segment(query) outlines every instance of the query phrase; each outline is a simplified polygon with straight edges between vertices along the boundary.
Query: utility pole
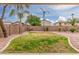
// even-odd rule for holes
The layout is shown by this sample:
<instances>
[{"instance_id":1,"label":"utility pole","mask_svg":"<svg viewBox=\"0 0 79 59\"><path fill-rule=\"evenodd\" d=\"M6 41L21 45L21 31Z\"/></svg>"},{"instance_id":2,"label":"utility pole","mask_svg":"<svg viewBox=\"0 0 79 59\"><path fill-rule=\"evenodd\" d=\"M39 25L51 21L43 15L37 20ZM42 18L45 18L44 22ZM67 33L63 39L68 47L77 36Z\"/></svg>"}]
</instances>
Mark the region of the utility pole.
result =
<instances>
[{"instance_id":1,"label":"utility pole","mask_svg":"<svg viewBox=\"0 0 79 59\"><path fill-rule=\"evenodd\" d=\"M74 18L74 14L72 12L71 17L72 15L72 20Z\"/></svg>"},{"instance_id":2,"label":"utility pole","mask_svg":"<svg viewBox=\"0 0 79 59\"><path fill-rule=\"evenodd\" d=\"M42 8L40 8L43 14L43 27L45 31L45 24L44 26L45 22L44 23L45 19L45 18L47 11L46 11Z\"/></svg>"}]
</instances>

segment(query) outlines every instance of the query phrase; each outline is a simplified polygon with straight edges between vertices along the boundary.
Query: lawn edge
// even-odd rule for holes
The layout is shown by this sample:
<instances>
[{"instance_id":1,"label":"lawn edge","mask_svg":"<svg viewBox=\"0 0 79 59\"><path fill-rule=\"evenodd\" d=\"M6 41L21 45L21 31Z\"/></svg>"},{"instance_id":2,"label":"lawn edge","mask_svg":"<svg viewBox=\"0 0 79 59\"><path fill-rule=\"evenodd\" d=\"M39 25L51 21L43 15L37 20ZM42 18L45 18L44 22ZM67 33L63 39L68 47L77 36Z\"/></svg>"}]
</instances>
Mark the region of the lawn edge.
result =
<instances>
[{"instance_id":1,"label":"lawn edge","mask_svg":"<svg viewBox=\"0 0 79 59\"><path fill-rule=\"evenodd\" d=\"M10 39L8 43L4 46L5 47L1 49L0 52L1 53L2 52L8 47L12 40L16 38L26 34L27 33L29 32L24 32L24 33L16 35ZM75 48L71 42L69 37L55 32L52 32L63 36L64 36L68 38L68 42L71 47L78 52L79 52L79 51L76 47Z\"/></svg>"},{"instance_id":2,"label":"lawn edge","mask_svg":"<svg viewBox=\"0 0 79 59\"><path fill-rule=\"evenodd\" d=\"M71 42L69 37L67 37L68 39L69 44L72 48L78 52L79 52L79 48L78 50Z\"/></svg>"},{"instance_id":3,"label":"lawn edge","mask_svg":"<svg viewBox=\"0 0 79 59\"><path fill-rule=\"evenodd\" d=\"M0 50L0 54L2 52L8 47L12 40L14 40L16 38L26 34L27 33L29 32L24 32L24 33L16 35L15 35L11 38L10 39L6 45Z\"/></svg>"},{"instance_id":4,"label":"lawn edge","mask_svg":"<svg viewBox=\"0 0 79 59\"><path fill-rule=\"evenodd\" d=\"M63 36L68 38L68 42L71 47L78 52L79 52L79 51L71 42L69 37L58 33L54 32L55 33Z\"/></svg>"}]
</instances>

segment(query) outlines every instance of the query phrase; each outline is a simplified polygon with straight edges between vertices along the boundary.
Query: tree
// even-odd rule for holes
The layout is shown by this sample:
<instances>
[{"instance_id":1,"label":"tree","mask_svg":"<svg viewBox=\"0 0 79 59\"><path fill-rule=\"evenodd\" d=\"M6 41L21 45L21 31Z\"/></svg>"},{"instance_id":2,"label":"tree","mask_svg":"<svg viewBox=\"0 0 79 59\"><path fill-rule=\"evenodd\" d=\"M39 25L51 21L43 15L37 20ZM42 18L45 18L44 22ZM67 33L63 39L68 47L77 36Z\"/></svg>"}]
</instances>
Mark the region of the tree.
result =
<instances>
[{"instance_id":1,"label":"tree","mask_svg":"<svg viewBox=\"0 0 79 59\"><path fill-rule=\"evenodd\" d=\"M76 19L74 18L70 20L70 25L71 23L72 27L70 30L72 32L73 32L77 31L76 27L75 29Z\"/></svg>"},{"instance_id":2,"label":"tree","mask_svg":"<svg viewBox=\"0 0 79 59\"><path fill-rule=\"evenodd\" d=\"M72 19L70 19L70 24L74 27L76 23L76 18L74 18L74 14L70 15L72 16Z\"/></svg>"},{"instance_id":3,"label":"tree","mask_svg":"<svg viewBox=\"0 0 79 59\"><path fill-rule=\"evenodd\" d=\"M23 21L21 21L24 16L22 15L25 13L29 13L26 9L25 11L25 7L28 8L29 8L29 5L25 4L16 4L18 5L14 5L16 6L16 10L14 9L13 8L10 14L10 16L14 15L16 12L17 17L18 15L19 21L19 35L21 33L21 29L20 29L22 22Z\"/></svg>"},{"instance_id":4,"label":"tree","mask_svg":"<svg viewBox=\"0 0 79 59\"><path fill-rule=\"evenodd\" d=\"M7 32L4 25L3 21L6 10L7 5L3 5L3 9L0 20L0 24L2 31L4 35L4 37L7 37Z\"/></svg>"},{"instance_id":5,"label":"tree","mask_svg":"<svg viewBox=\"0 0 79 59\"><path fill-rule=\"evenodd\" d=\"M30 25L35 26L40 26L41 25L41 21L39 17L33 15L29 15L27 18L27 19L26 23L27 21Z\"/></svg>"},{"instance_id":6,"label":"tree","mask_svg":"<svg viewBox=\"0 0 79 59\"><path fill-rule=\"evenodd\" d=\"M75 26L76 22L76 19L74 18L70 20L70 24L73 26Z\"/></svg>"},{"instance_id":7,"label":"tree","mask_svg":"<svg viewBox=\"0 0 79 59\"><path fill-rule=\"evenodd\" d=\"M3 7L1 16L0 20L0 24L4 37L7 37L7 32L3 22L4 17L6 13L7 7L9 6L13 7L11 6L15 7L14 6L16 7L13 9L11 9L10 16L11 16L16 13L18 12L16 11L20 12L19 11L23 12L21 11L26 12L28 11L23 11L26 6L28 9L29 5L25 4L13 4L15 5L11 4L2 4L4 5L0 5ZM15 13L14 14L14 12L15 12Z\"/></svg>"},{"instance_id":8,"label":"tree","mask_svg":"<svg viewBox=\"0 0 79 59\"><path fill-rule=\"evenodd\" d=\"M72 20L71 18L69 23L73 26L72 27L70 30L71 32L75 32L76 31L75 26L76 22L76 18L74 18L74 14L72 14Z\"/></svg>"},{"instance_id":9,"label":"tree","mask_svg":"<svg viewBox=\"0 0 79 59\"><path fill-rule=\"evenodd\" d=\"M19 25L19 35L21 32L20 28L22 20L21 22L21 20L23 17L23 13L19 13L19 11L17 15L20 20Z\"/></svg>"}]
</instances>

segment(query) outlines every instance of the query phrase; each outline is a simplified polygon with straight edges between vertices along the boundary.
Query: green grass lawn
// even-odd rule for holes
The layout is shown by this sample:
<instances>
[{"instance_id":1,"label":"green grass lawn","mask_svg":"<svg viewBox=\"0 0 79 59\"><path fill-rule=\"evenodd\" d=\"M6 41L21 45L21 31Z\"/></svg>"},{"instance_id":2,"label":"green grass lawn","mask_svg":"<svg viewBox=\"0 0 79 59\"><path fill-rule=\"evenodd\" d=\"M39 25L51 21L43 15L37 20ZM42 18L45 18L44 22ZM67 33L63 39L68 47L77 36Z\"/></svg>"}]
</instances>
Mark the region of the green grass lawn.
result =
<instances>
[{"instance_id":1,"label":"green grass lawn","mask_svg":"<svg viewBox=\"0 0 79 59\"><path fill-rule=\"evenodd\" d=\"M29 32L28 35L25 35L14 39L11 43L6 49L4 52L5 53L76 53L76 51L72 48L69 46L67 38L63 36L55 34L56 33L46 32Z\"/></svg>"}]
</instances>

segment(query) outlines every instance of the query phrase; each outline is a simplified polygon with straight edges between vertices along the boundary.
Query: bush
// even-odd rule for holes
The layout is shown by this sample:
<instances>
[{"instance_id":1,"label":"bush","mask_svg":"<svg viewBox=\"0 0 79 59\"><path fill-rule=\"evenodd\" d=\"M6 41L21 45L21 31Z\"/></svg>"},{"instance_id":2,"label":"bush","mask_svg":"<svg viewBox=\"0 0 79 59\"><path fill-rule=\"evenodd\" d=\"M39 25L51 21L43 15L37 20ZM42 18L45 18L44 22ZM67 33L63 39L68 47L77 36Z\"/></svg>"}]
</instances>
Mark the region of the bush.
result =
<instances>
[{"instance_id":1,"label":"bush","mask_svg":"<svg viewBox=\"0 0 79 59\"><path fill-rule=\"evenodd\" d=\"M41 26L41 22L40 18L34 15L29 15L27 18L26 22L33 26Z\"/></svg>"},{"instance_id":2,"label":"bush","mask_svg":"<svg viewBox=\"0 0 79 59\"><path fill-rule=\"evenodd\" d=\"M59 26L58 31L61 31L61 28Z\"/></svg>"},{"instance_id":3,"label":"bush","mask_svg":"<svg viewBox=\"0 0 79 59\"><path fill-rule=\"evenodd\" d=\"M46 27L45 26L44 31L48 31L49 29L50 28Z\"/></svg>"},{"instance_id":4,"label":"bush","mask_svg":"<svg viewBox=\"0 0 79 59\"><path fill-rule=\"evenodd\" d=\"M70 32L74 33L72 32L76 32L76 29L75 28L71 28L70 31Z\"/></svg>"}]
</instances>

